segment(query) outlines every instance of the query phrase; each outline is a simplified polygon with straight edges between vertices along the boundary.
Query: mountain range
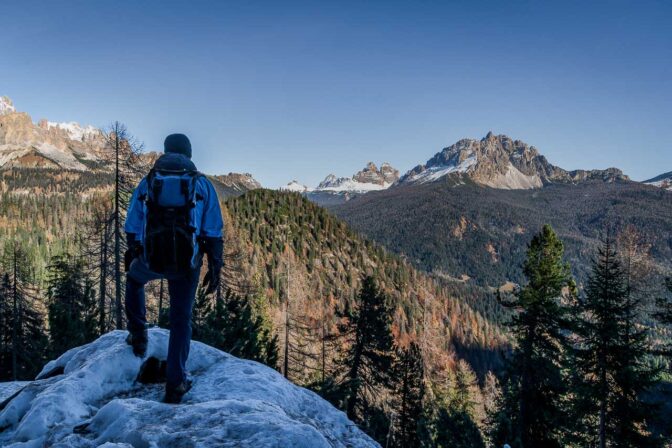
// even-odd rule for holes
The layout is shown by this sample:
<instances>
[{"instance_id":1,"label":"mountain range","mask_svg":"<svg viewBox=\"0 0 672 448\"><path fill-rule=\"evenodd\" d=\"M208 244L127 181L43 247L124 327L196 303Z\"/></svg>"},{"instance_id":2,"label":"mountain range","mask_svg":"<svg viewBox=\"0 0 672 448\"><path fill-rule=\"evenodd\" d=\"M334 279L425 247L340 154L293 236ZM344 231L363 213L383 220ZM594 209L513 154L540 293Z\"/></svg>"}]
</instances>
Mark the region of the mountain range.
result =
<instances>
[{"instance_id":1,"label":"mountain range","mask_svg":"<svg viewBox=\"0 0 672 448\"><path fill-rule=\"evenodd\" d=\"M29 114L17 111L10 98L2 96L0 100L0 170L20 169L24 170L33 169L42 170L44 177L64 172L78 173L78 177L99 176L112 170L112 152L104 131L90 125L81 125L75 122L55 122L42 119L35 123ZM237 195L262 186L248 173L230 173L225 175L214 175L210 177L218 191L225 196ZM155 152L144 153L148 160L154 160L159 154Z\"/></svg>"},{"instance_id":2,"label":"mountain range","mask_svg":"<svg viewBox=\"0 0 672 448\"><path fill-rule=\"evenodd\" d=\"M633 181L616 167L603 170L566 170L552 164L534 147L522 141L490 132L483 139L463 139L443 149L425 163L408 170L403 176L387 162L379 166L371 162L349 178L330 174L314 189L293 181L281 190L300 193L310 200L328 208L366 236L409 258L417 267L453 278L468 278L492 286L519 278L520 255L530 234L543 222L551 222L564 233L582 276L588 263L588 249L595 244L607 217L619 208L621 224L632 224L645 230L659 263L656 269L663 270L669 266L672 243L664 236L672 233L668 202L672 171L641 183ZM58 180L45 191L59 192L62 184L99 189L109 185L109 151L104 132L91 126L42 120L35 123L27 113L19 112L6 96L0 99L0 171L21 169L14 177L14 191L42 187L44 176L30 175L29 170L41 170ZM222 197L236 196L263 187L249 174L229 173L210 177ZM63 178L62 172L74 173Z\"/></svg>"}]
</instances>

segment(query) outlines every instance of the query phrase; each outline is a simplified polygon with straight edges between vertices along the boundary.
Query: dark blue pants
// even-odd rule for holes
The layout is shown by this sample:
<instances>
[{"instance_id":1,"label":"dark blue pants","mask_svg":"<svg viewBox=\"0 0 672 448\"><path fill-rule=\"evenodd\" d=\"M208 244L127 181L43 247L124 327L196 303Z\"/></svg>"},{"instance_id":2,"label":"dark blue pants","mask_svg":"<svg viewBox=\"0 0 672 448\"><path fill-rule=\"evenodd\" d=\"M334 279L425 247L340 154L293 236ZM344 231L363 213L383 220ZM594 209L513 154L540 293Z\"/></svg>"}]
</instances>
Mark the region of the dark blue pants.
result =
<instances>
[{"instance_id":1,"label":"dark blue pants","mask_svg":"<svg viewBox=\"0 0 672 448\"><path fill-rule=\"evenodd\" d=\"M170 299L170 335L167 362L167 380L168 386L177 386L186 379L185 367L188 358L192 331L191 322L192 311L199 279L200 266L184 274L165 277L150 270L142 258L136 258L132 263L127 274L125 304L129 332L135 332L142 331L146 326L146 313L144 285L149 281L165 278L168 282L168 288Z\"/></svg>"}]
</instances>

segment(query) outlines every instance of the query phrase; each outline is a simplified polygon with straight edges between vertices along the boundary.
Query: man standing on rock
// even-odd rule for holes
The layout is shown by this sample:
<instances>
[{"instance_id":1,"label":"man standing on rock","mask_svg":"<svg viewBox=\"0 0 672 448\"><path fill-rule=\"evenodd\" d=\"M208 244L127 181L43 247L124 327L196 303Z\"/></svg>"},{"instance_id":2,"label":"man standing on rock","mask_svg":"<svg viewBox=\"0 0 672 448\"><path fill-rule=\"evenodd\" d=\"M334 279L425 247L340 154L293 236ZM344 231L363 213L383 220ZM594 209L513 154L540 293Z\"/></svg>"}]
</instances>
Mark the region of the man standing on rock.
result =
<instances>
[{"instance_id":1,"label":"man standing on rock","mask_svg":"<svg viewBox=\"0 0 672 448\"><path fill-rule=\"evenodd\" d=\"M127 341L132 346L134 354L142 358L146 355L148 340L144 286L148 281L167 278L170 301L170 336L166 370L167 381L164 402L178 404L192 386L185 372L191 338L191 316L204 252L208 257L208 270L203 283L207 294L214 292L219 286L223 247L222 231L223 221L217 194L211 182L197 170L191 159L192 152L190 140L184 134L171 134L165 139L163 156L159 157L149 174L139 183L132 196L125 225L128 247L125 257L127 274L125 303L129 334Z\"/></svg>"}]
</instances>

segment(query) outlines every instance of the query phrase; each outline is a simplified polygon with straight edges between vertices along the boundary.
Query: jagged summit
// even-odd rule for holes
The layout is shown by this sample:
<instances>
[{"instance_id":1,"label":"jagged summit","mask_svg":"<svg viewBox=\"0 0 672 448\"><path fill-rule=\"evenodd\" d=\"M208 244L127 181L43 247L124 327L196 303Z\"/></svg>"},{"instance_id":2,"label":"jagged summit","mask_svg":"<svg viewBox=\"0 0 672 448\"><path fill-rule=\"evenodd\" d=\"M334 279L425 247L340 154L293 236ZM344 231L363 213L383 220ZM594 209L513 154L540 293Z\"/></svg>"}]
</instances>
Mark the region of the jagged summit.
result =
<instances>
[{"instance_id":1,"label":"jagged summit","mask_svg":"<svg viewBox=\"0 0 672 448\"><path fill-rule=\"evenodd\" d=\"M293 180L286 185L279 188L279 190L284 191L291 192L306 193L312 191L309 187L300 183L296 180Z\"/></svg>"},{"instance_id":2,"label":"jagged summit","mask_svg":"<svg viewBox=\"0 0 672 448\"><path fill-rule=\"evenodd\" d=\"M491 131L481 140L463 139L439 152L425 164L416 166L400 179L399 184L408 184L432 182L449 175L464 175L477 183L494 188L509 189L526 189L539 188L547 184L556 182L573 183L589 180L603 180L609 182L629 179L619 170L614 168L588 171L584 170L567 171L551 164L547 160L536 148L520 140L514 140L505 135L496 135Z\"/></svg>"},{"instance_id":3,"label":"jagged summit","mask_svg":"<svg viewBox=\"0 0 672 448\"><path fill-rule=\"evenodd\" d=\"M364 168L356 173L351 177L337 177L333 174L329 174L317 187L314 191L335 192L364 193L366 192L386 189L399 179L399 172L386 162L381 165L380 170L373 162L369 162Z\"/></svg>"},{"instance_id":4,"label":"jagged summit","mask_svg":"<svg viewBox=\"0 0 672 448\"><path fill-rule=\"evenodd\" d=\"M35 381L29 383L0 405L0 447L47 446L77 448L102 446L133 447L199 446L208 447L376 447L380 446L362 432L342 413L314 393L289 383L276 371L257 362L242 360L198 342L192 342L188 366L194 381L193 387L179 406L160 403L163 387L159 384L142 384L136 381L143 361L133 355L130 347L125 343L126 331L113 331L87 345L70 350L56 360L48 363ZM165 360L169 334L165 329L151 329L147 356ZM0 384L0 391L9 389L9 385Z\"/></svg>"}]
</instances>

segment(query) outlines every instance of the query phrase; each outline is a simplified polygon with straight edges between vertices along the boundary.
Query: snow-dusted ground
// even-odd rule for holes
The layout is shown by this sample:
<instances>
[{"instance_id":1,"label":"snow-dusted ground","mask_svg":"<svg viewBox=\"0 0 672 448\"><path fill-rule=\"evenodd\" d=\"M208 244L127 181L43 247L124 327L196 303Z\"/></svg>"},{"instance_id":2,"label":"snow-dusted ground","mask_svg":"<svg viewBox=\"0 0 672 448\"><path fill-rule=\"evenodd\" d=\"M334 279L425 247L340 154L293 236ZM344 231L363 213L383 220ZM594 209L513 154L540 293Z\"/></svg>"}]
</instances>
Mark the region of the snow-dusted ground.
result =
<instances>
[{"instance_id":1,"label":"snow-dusted ground","mask_svg":"<svg viewBox=\"0 0 672 448\"><path fill-rule=\"evenodd\" d=\"M30 382L22 381L12 382L0 383L0 403L2 402L19 390L26 386Z\"/></svg>"},{"instance_id":2,"label":"snow-dusted ground","mask_svg":"<svg viewBox=\"0 0 672 448\"><path fill-rule=\"evenodd\" d=\"M87 345L73 349L46 365L36 381L26 384L8 383L0 384L0 395L11 389L24 388L0 410L0 446L17 448L58 447L144 447L312 447L376 447L380 446L363 433L342 413L314 393L290 383L274 370L258 363L239 359L201 343L192 342L188 367L195 384L179 406L162 404L163 384L145 385L135 382L143 361L134 356L125 341L126 332L114 331ZM166 359L169 332L159 329L151 329L148 356ZM49 372L60 373L49 378Z\"/></svg>"}]
</instances>

